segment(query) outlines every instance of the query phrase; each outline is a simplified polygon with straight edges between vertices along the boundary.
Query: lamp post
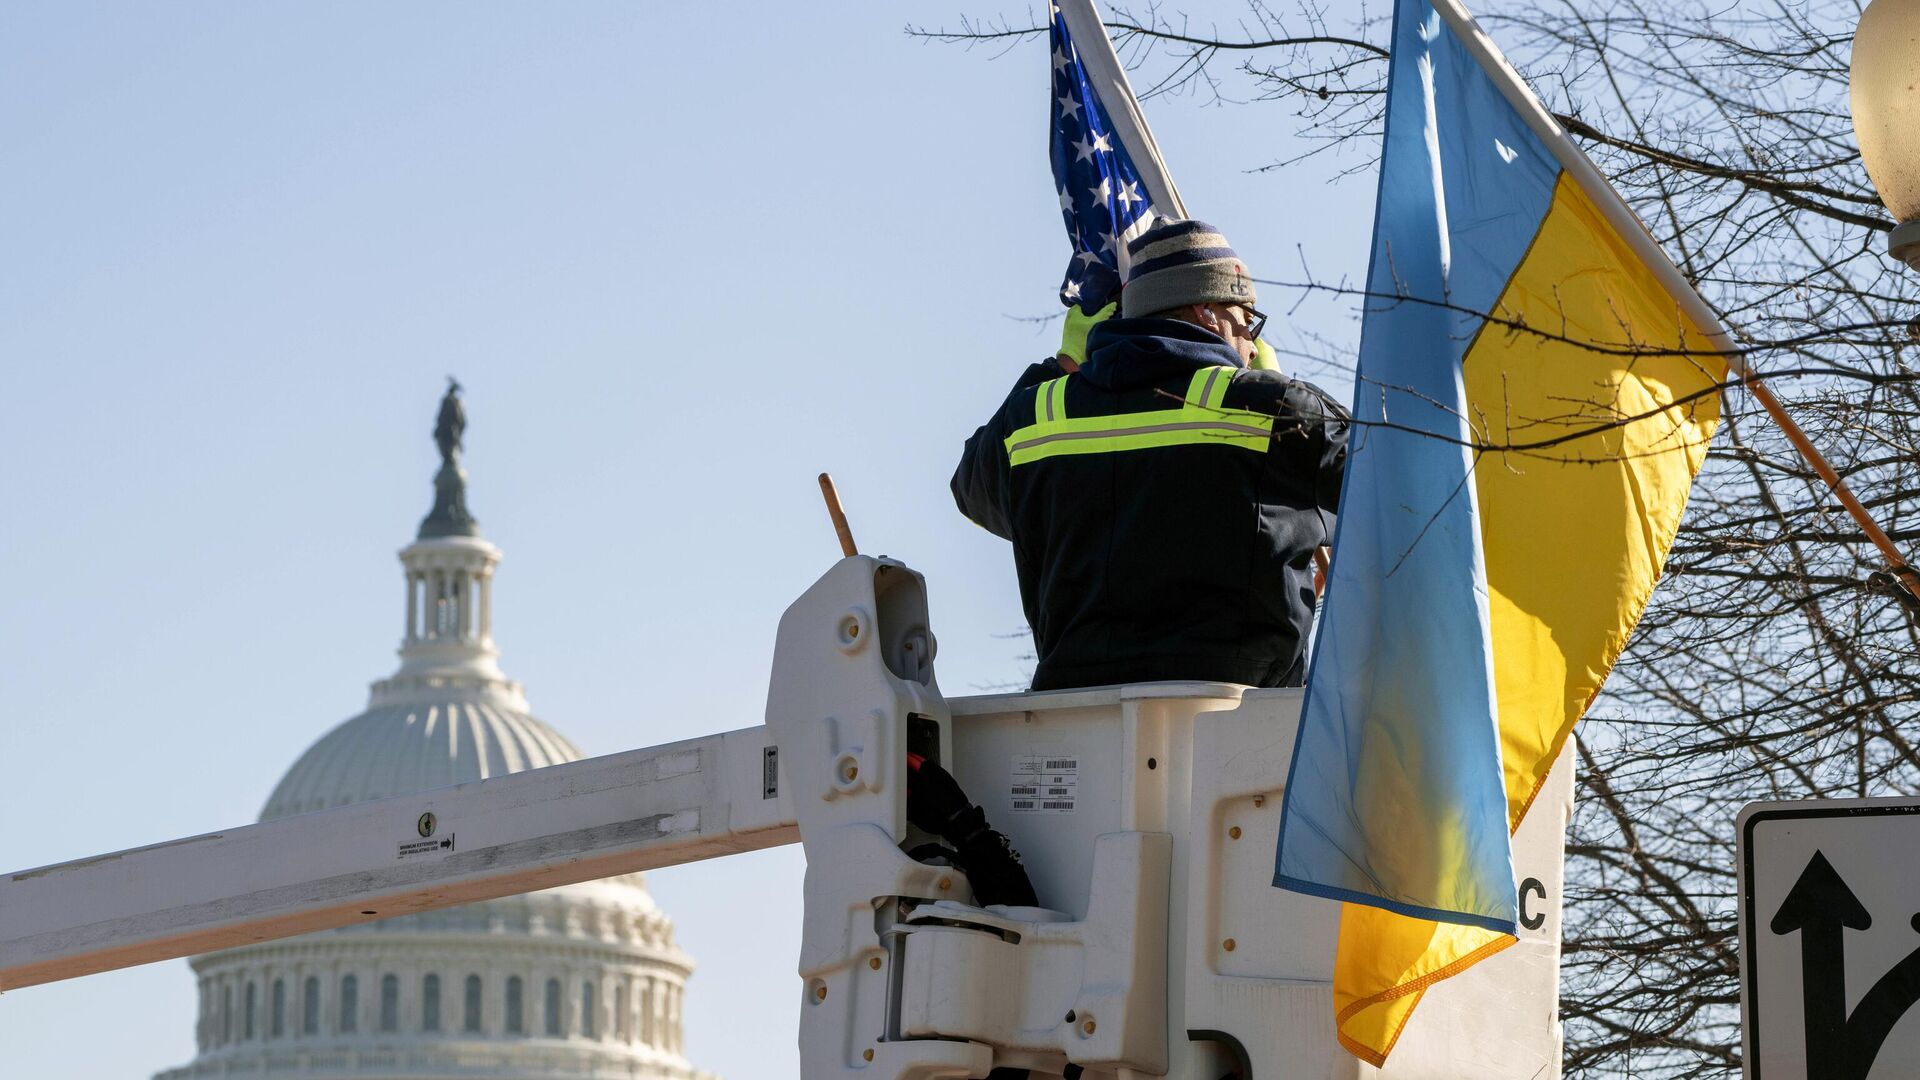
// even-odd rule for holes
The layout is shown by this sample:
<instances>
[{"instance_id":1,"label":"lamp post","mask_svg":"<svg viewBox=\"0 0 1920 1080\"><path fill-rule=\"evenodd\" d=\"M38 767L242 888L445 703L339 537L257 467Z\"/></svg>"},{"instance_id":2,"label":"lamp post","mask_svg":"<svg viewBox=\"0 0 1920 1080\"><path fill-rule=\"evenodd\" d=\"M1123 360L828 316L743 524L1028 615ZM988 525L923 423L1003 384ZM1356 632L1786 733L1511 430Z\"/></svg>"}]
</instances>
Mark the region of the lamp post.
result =
<instances>
[{"instance_id":1,"label":"lamp post","mask_svg":"<svg viewBox=\"0 0 1920 1080\"><path fill-rule=\"evenodd\" d=\"M1920 271L1920 0L1874 0L1862 15L1855 36L1850 72L1850 108L1862 160L1874 187L1899 224L1888 235L1888 253Z\"/></svg>"}]
</instances>

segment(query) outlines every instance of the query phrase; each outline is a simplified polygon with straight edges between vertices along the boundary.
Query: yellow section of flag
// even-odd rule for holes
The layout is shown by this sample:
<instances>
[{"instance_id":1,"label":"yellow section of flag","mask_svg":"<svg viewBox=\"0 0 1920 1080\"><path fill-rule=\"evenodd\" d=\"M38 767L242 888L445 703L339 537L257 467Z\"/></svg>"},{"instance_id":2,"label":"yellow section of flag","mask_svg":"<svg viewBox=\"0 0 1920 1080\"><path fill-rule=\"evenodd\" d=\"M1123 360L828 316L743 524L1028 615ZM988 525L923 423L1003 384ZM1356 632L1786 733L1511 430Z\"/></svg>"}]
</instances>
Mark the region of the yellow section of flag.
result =
<instances>
[{"instance_id":1,"label":"yellow section of flag","mask_svg":"<svg viewBox=\"0 0 1920 1080\"><path fill-rule=\"evenodd\" d=\"M1650 598L1719 416L1718 385L1726 379L1727 362L1712 354L1706 333L1690 319L1574 180L1563 172L1535 240L1465 357L1464 376L1476 443L1499 448L1481 453L1473 470L1482 528L1499 730L1511 829L1517 827L1569 733L1593 700ZM1340 1043L1362 1060L1381 1065L1426 988L1513 943L1512 937L1483 929L1410 918L1374 906L1344 906L1333 982Z\"/></svg>"}]
</instances>

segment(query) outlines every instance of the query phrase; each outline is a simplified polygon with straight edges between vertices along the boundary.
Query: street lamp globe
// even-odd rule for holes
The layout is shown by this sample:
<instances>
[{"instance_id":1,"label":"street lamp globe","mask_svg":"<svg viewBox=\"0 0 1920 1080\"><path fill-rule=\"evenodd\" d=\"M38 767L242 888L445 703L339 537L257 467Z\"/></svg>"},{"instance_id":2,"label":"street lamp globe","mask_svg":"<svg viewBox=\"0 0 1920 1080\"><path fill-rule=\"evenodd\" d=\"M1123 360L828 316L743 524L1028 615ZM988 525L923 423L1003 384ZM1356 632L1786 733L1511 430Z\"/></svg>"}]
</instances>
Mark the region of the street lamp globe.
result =
<instances>
[{"instance_id":1,"label":"street lamp globe","mask_svg":"<svg viewBox=\"0 0 1920 1080\"><path fill-rule=\"evenodd\" d=\"M1879 195L1899 223L1888 237L1889 253L1920 270L1920 0L1873 0L1860 19L1855 36L1850 75L1850 107L1862 160Z\"/></svg>"}]
</instances>

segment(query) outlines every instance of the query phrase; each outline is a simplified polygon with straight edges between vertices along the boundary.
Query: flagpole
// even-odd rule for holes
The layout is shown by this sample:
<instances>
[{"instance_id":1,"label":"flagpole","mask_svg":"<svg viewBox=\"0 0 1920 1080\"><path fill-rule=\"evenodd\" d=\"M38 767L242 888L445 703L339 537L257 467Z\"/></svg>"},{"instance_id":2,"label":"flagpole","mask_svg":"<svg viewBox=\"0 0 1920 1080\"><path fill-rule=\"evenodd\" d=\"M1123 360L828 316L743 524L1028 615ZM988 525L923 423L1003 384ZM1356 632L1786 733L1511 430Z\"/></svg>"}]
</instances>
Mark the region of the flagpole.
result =
<instances>
[{"instance_id":1,"label":"flagpole","mask_svg":"<svg viewBox=\"0 0 1920 1080\"><path fill-rule=\"evenodd\" d=\"M1108 112L1108 119L1128 152L1155 207L1164 208L1163 217L1187 218L1186 210L1160 153L1100 17L1091 0L1056 0L1056 6L1089 77L1097 83L1095 89Z\"/></svg>"},{"instance_id":2,"label":"flagpole","mask_svg":"<svg viewBox=\"0 0 1920 1080\"><path fill-rule=\"evenodd\" d=\"M1903 603L1920 612L1920 576L1762 380L1736 349L1731 335L1608 180L1544 106L1458 0L1430 0L1433 8L1448 25L1462 45L1486 71L1504 76L1493 80L1503 96L1579 184L1614 229L1655 276L1678 306L1722 351L1721 355L1802 457L1822 479L1887 562L1892 577L1904 593Z\"/></svg>"},{"instance_id":3,"label":"flagpole","mask_svg":"<svg viewBox=\"0 0 1920 1080\"><path fill-rule=\"evenodd\" d=\"M1740 371L1745 384L1783 431L1789 440L1823 480L1889 563L1889 572L1898 586L1904 590L1906 605L1920 613L1920 577L1888 535L1875 523L1866 509L1853 494L1848 486L1786 412L1783 406L1759 379L1763 377L1744 368Z\"/></svg>"}]
</instances>

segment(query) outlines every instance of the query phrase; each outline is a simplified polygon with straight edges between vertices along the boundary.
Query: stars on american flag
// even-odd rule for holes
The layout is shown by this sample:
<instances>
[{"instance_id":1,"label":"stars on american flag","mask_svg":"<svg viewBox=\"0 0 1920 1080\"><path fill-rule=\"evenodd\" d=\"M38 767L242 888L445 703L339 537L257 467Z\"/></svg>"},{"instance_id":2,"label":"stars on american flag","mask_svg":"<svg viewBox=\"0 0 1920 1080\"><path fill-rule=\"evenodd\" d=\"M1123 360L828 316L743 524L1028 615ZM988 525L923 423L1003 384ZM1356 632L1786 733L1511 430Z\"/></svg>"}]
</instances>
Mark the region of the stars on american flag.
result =
<instances>
[{"instance_id":1,"label":"stars on american flag","mask_svg":"<svg viewBox=\"0 0 1920 1080\"><path fill-rule=\"evenodd\" d=\"M1129 154L1114 133L1107 111L1094 89L1057 7L1053 9L1051 28L1052 95L1050 150L1058 200L1074 253L1059 292L1063 303L1105 304L1125 271L1125 244L1151 224L1155 213Z\"/></svg>"}]
</instances>

